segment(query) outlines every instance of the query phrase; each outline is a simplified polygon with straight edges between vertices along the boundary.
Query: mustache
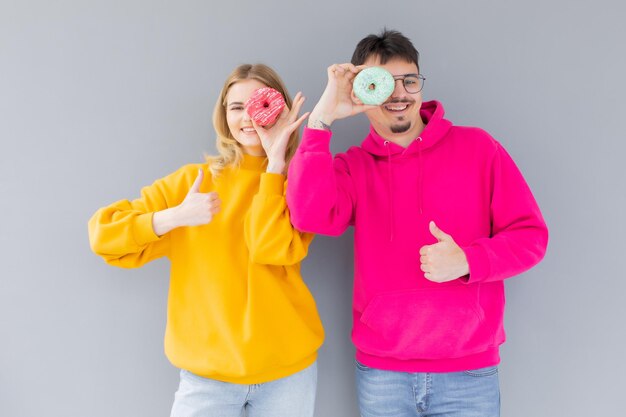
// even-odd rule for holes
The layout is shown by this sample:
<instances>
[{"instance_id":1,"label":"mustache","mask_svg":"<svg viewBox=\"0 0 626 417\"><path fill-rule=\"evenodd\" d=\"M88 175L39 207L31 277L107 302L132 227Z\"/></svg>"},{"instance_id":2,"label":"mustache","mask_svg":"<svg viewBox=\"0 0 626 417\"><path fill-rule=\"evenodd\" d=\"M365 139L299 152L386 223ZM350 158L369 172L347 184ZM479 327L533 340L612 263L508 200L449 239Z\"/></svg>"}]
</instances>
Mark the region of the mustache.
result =
<instances>
[{"instance_id":1,"label":"mustache","mask_svg":"<svg viewBox=\"0 0 626 417\"><path fill-rule=\"evenodd\" d=\"M383 103L383 105L388 104L402 103L406 103L411 104L415 102L415 101L410 99L404 98L395 98Z\"/></svg>"}]
</instances>

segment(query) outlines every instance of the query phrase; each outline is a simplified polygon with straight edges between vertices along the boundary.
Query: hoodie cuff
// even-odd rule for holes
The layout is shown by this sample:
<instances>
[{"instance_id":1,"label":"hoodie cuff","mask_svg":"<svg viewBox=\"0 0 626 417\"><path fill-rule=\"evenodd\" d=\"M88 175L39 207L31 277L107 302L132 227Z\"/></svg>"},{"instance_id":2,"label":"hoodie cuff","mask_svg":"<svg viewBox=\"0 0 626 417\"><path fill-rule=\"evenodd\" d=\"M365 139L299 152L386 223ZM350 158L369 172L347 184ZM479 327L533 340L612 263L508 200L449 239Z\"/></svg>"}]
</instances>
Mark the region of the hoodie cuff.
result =
<instances>
[{"instance_id":1,"label":"hoodie cuff","mask_svg":"<svg viewBox=\"0 0 626 417\"><path fill-rule=\"evenodd\" d=\"M259 190L258 194L263 195L284 195L284 187L285 179L284 175L275 173L263 173L261 176Z\"/></svg>"},{"instance_id":2,"label":"hoodie cuff","mask_svg":"<svg viewBox=\"0 0 626 417\"><path fill-rule=\"evenodd\" d=\"M466 256L469 267L469 277L465 282L468 284L482 281L489 277L490 273L490 263L486 251L481 246L475 245L462 248Z\"/></svg>"},{"instance_id":3,"label":"hoodie cuff","mask_svg":"<svg viewBox=\"0 0 626 417\"><path fill-rule=\"evenodd\" d=\"M302 140L298 150L301 152L330 152L330 140L333 133L327 130L315 129L305 127L303 133Z\"/></svg>"},{"instance_id":4,"label":"hoodie cuff","mask_svg":"<svg viewBox=\"0 0 626 417\"><path fill-rule=\"evenodd\" d=\"M151 212L149 213L145 213L137 216L134 222L133 229L133 235L135 242L138 246L143 246L147 244L160 239L160 237L155 234L152 222L153 214L155 214Z\"/></svg>"}]
</instances>

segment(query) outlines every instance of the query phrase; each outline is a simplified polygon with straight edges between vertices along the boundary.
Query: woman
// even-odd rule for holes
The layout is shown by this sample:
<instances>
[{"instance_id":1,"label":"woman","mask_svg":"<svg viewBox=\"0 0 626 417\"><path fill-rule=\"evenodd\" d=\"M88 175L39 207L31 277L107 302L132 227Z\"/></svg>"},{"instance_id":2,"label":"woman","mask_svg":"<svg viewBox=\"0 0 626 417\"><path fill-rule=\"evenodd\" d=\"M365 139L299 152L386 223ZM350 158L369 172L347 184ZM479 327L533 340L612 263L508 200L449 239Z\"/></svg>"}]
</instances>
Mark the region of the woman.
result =
<instances>
[{"instance_id":1,"label":"woman","mask_svg":"<svg viewBox=\"0 0 626 417\"><path fill-rule=\"evenodd\" d=\"M297 118L305 98L299 92L292 102L279 76L266 65L241 65L234 70L225 82L214 111L213 120L217 135L218 156L208 158L206 163L187 165L142 190L141 197L133 201L121 200L97 211L88 223L92 250L111 264L122 267L138 267L156 258L167 256L171 262L165 349L171 363L181 369L180 382L172 410L172 417L209 416L238 417L245 411L249 417L312 416L317 378L316 357L324 336L314 301L300 274L300 264L313 237L292 228L285 198L285 172L298 143L297 129L308 114ZM272 87L284 95L287 106L276 122L267 128L257 126L247 114L244 105L253 92L262 87Z\"/></svg>"}]
</instances>

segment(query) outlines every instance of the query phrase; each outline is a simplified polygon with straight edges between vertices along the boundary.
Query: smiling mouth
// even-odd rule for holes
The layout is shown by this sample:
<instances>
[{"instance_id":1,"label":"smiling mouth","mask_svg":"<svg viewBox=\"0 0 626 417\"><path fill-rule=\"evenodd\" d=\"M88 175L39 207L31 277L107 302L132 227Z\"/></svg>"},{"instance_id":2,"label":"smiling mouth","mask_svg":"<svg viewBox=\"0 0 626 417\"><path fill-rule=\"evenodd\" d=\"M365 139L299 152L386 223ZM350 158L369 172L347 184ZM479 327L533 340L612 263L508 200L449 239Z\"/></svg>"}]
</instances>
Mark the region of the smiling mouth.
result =
<instances>
[{"instance_id":1,"label":"smiling mouth","mask_svg":"<svg viewBox=\"0 0 626 417\"><path fill-rule=\"evenodd\" d=\"M406 110L412 103L406 102L393 102L383 105L383 106L386 111L393 113L400 113Z\"/></svg>"},{"instance_id":2,"label":"smiling mouth","mask_svg":"<svg viewBox=\"0 0 626 417\"><path fill-rule=\"evenodd\" d=\"M256 130L252 127L245 127L240 129L243 133L256 133Z\"/></svg>"}]
</instances>

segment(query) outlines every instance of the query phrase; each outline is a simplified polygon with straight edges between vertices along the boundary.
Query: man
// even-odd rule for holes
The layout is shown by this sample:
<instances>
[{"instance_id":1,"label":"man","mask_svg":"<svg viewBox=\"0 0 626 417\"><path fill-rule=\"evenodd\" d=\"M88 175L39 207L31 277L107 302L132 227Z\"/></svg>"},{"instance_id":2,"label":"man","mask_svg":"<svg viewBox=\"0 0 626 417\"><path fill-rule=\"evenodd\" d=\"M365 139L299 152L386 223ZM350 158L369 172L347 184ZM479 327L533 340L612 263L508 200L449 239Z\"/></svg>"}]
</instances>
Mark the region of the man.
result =
<instances>
[{"instance_id":1,"label":"man","mask_svg":"<svg viewBox=\"0 0 626 417\"><path fill-rule=\"evenodd\" d=\"M444 118L443 106L438 101L422 102L423 78L419 72L418 54L411 41L398 32L384 30L380 36L370 35L358 43L351 63L329 66L327 87L312 112L300 146L290 165L287 197L293 224L303 231L339 236L350 225L354 225L355 263L352 340L356 346L356 368L359 403L362 416L499 416L499 345L503 343L504 280L531 268L543 258L548 238L545 222L526 182L505 149L482 129L456 126ZM352 80L361 69L372 66L383 67L395 77L395 90L381 106L364 106L352 93ZM332 158L329 148L332 122L364 111L372 126L362 144Z\"/></svg>"}]
</instances>

